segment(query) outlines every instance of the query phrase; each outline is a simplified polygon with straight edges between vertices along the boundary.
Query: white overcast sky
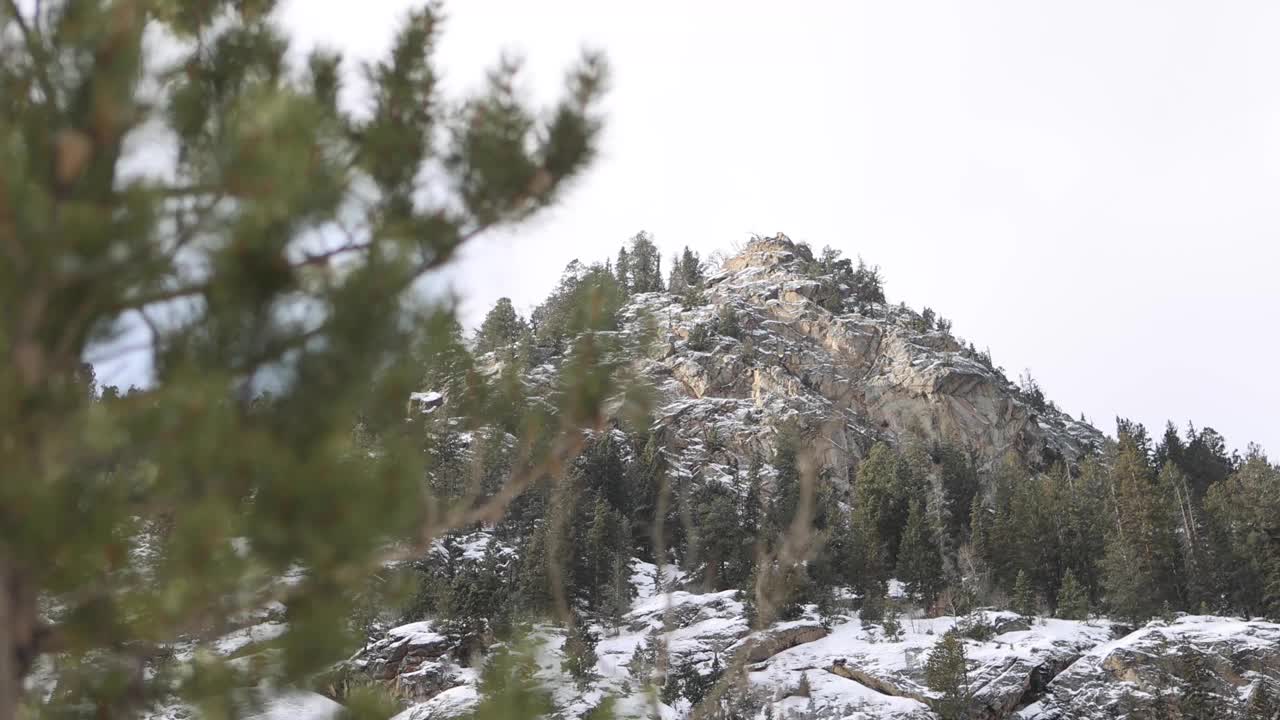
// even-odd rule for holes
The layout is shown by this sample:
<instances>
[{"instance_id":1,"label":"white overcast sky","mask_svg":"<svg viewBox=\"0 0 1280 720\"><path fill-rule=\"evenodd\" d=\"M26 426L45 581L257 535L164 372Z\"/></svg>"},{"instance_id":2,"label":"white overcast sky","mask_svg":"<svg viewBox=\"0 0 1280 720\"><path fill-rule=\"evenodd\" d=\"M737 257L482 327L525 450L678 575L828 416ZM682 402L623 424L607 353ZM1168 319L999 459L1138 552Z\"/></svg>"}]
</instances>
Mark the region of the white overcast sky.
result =
<instances>
[{"instance_id":1,"label":"white overcast sky","mask_svg":"<svg viewBox=\"0 0 1280 720\"><path fill-rule=\"evenodd\" d=\"M1013 375L1028 367L1060 406L1113 432L1117 413L1142 421L1158 436L1166 419L1217 428L1235 448L1256 440L1280 456L1280 281L1280 2L1134 1L748 1L453 0L439 56L451 90L474 88L503 48L526 56L530 97L551 101L567 67L583 45L605 49L615 69L603 154L559 209L514 234L487 238L469 249L454 276L470 324L503 294L527 311L551 289L568 260L602 260L639 229L649 230L667 254L686 244L705 255L758 233L784 232L817 248L828 244L883 267L890 301L933 307ZM381 53L409 0L286 0L281 16L302 43L342 47L353 60Z\"/></svg>"}]
</instances>

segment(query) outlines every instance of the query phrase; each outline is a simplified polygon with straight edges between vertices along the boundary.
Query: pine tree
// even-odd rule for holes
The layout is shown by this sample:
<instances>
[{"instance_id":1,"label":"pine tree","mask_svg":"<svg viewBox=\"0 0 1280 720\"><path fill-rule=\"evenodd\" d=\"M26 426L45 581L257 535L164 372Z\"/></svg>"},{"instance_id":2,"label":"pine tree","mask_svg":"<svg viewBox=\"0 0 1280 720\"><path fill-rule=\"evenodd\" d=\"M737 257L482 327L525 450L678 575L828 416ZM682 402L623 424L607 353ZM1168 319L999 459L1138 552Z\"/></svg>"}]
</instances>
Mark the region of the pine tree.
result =
<instances>
[{"instance_id":1,"label":"pine tree","mask_svg":"<svg viewBox=\"0 0 1280 720\"><path fill-rule=\"evenodd\" d=\"M612 528L616 526L617 519L616 514L602 497L598 497L591 506L592 510L584 540L577 550L576 557L578 561L579 571L575 585L585 589L588 602L592 605L599 605L607 588L607 579L613 568L615 554L610 542Z\"/></svg>"},{"instance_id":2,"label":"pine tree","mask_svg":"<svg viewBox=\"0 0 1280 720\"><path fill-rule=\"evenodd\" d=\"M874 524L877 538L885 543L887 563L896 563L900 534L906 522L909 508L907 500L917 488L909 488L911 473L908 464L902 461L890 446L883 443L876 443L859 466L855 486L855 505L865 520Z\"/></svg>"},{"instance_id":3,"label":"pine tree","mask_svg":"<svg viewBox=\"0 0 1280 720\"><path fill-rule=\"evenodd\" d=\"M596 648L600 639L579 621L574 623L567 634L563 648L564 657L562 661L562 668L572 676L584 690L595 676L595 667L598 660Z\"/></svg>"},{"instance_id":4,"label":"pine tree","mask_svg":"<svg viewBox=\"0 0 1280 720\"><path fill-rule=\"evenodd\" d=\"M679 262L682 275L682 284L688 289L698 289L702 287L703 279L703 273L702 262L698 255L687 246L683 250Z\"/></svg>"},{"instance_id":5,"label":"pine tree","mask_svg":"<svg viewBox=\"0 0 1280 720\"><path fill-rule=\"evenodd\" d=\"M963 641L954 633L946 633L935 645L930 653L925 666L925 676L928 687L942 694L941 698L933 703L933 709L945 720L960 720L967 717L971 696L971 691L968 679L967 661Z\"/></svg>"},{"instance_id":6,"label":"pine tree","mask_svg":"<svg viewBox=\"0 0 1280 720\"><path fill-rule=\"evenodd\" d=\"M1141 428L1122 424L1123 431L1111 474L1110 490L1113 524L1107 540L1104 568L1108 603L1119 616L1135 620L1143 620L1156 614L1163 605L1177 603L1179 552L1172 511L1165 496L1159 492L1147 460L1145 433Z\"/></svg>"},{"instance_id":7,"label":"pine tree","mask_svg":"<svg viewBox=\"0 0 1280 720\"><path fill-rule=\"evenodd\" d=\"M551 695L539 682L536 677L538 667L535 649L528 644L500 645L496 652L486 660L482 669L477 689L480 700L468 717L472 720L506 720L510 718L541 717L554 711L554 705Z\"/></svg>"},{"instance_id":8,"label":"pine tree","mask_svg":"<svg viewBox=\"0 0 1280 720\"><path fill-rule=\"evenodd\" d=\"M918 500L913 500L910 504L907 522L903 531L897 566L897 578L904 582L907 592L925 607L932 605L944 583L941 554L925 515L923 504Z\"/></svg>"},{"instance_id":9,"label":"pine tree","mask_svg":"<svg viewBox=\"0 0 1280 720\"><path fill-rule=\"evenodd\" d=\"M42 713L89 707L103 717L133 717L159 680L141 671L149 653L182 635L219 636L273 601L289 607L289 625L261 681L286 686L348 654L355 639L343 631L357 590L395 554L392 542L440 536L438 506L422 498L421 423L404 421L406 397L423 387L410 348L439 346L451 309L410 294L418 279L437 275L467 240L495 227L515 226L552 202L592 156L599 130L595 108L605 83L604 63L590 56L572 72L564 98L549 112L534 111L513 94L515 66L506 62L469 98L445 98L434 61L441 15L435 3L407 14L386 57L367 66L367 106L353 112L337 103L345 70L338 55L317 50L299 66L268 2L129 2L46 0L35 4L9 2L0 18L0 308L0 461L22 483L0 482L0 583L8 598L0 629L0 718L12 718L31 663L55 648L69 653L52 680L65 690ZM143 335L154 378L134 396L99 405L78 381L83 362L123 333ZM235 674L211 665L186 675L177 692L190 701L229 699ZM565 428L595 416L596 401L578 394L565 400ZM136 682L96 682L99 670L137 667ZM307 571L296 585L262 582L299 566ZM379 451L357 447L356 418ZM531 462L540 463L571 446L553 442ZM66 611L48 620L37 610L45 601ZM268 382L274 386L271 402L252 402ZM156 561L143 573L129 564L143 555ZM165 38L163 56L152 53L153 38Z\"/></svg>"},{"instance_id":10,"label":"pine tree","mask_svg":"<svg viewBox=\"0 0 1280 720\"><path fill-rule=\"evenodd\" d=\"M745 481L739 511L741 530L738 536L739 542L732 573L735 579L734 586L746 589L755 568L757 556L767 544L768 538L761 533L766 524L766 511L762 476L763 462L758 454L753 454L750 463Z\"/></svg>"},{"instance_id":11,"label":"pine tree","mask_svg":"<svg viewBox=\"0 0 1280 720\"><path fill-rule=\"evenodd\" d=\"M529 332L527 324L515 310L510 299L503 297L498 300L486 316L476 334L475 351L481 353L497 350L509 349L515 344L524 340Z\"/></svg>"},{"instance_id":12,"label":"pine tree","mask_svg":"<svg viewBox=\"0 0 1280 720\"><path fill-rule=\"evenodd\" d=\"M660 291L664 290L661 269L661 255L648 233L642 232L631 238L631 249L629 255L630 283L630 292L637 293Z\"/></svg>"},{"instance_id":13,"label":"pine tree","mask_svg":"<svg viewBox=\"0 0 1280 720\"><path fill-rule=\"evenodd\" d=\"M1020 615L1031 617L1036 614L1037 605L1034 593L1029 578L1025 572L1020 570L1016 578L1013 592L1012 609Z\"/></svg>"},{"instance_id":14,"label":"pine tree","mask_svg":"<svg viewBox=\"0 0 1280 720\"><path fill-rule=\"evenodd\" d=\"M1280 621L1280 467L1271 464L1258 448L1252 447L1240 468L1229 477L1210 489L1206 501L1214 544L1223 560L1225 593L1236 607L1250 614L1261 614Z\"/></svg>"},{"instance_id":15,"label":"pine tree","mask_svg":"<svg viewBox=\"0 0 1280 720\"><path fill-rule=\"evenodd\" d=\"M667 285L667 290L674 294L683 294L688 291L689 287L686 281L686 276L682 262L682 257L678 254L673 254L669 274Z\"/></svg>"},{"instance_id":16,"label":"pine tree","mask_svg":"<svg viewBox=\"0 0 1280 720\"><path fill-rule=\"evenodd\" d=\"M903 631L898 610L895 603L887 603L883 616L882 627L884 631L886 639L892 642L896 642L901 639Z\"/></svg>"},{"instance_id":17,"label":"pine tree","mask_svg":"<svg viewBox=\"0 0 1280 720\"><path fill-rule=\"evenodd\" d=\"M774 488L769 501L767 534L772 537L787 531L791 525L799 506L802 489L802 484L798 462L799 436L795 428L788 427L781 430L775 438L773 465L775 473Z\"/></svg>"},{"instance_id":18,"label":"pine tree","mask_svg":"<svg viewBox=\"0 0 1280 720\"><path fill-rule=\"evenodd\" d=\"M625 246L619 249L614 269L618 285L623 296L629 296L632 291L632 275L630 258Z\"/></svg>"},{"instance_id":19,"label":"pine tree","mask_svg":"<svg viewBox=\"0 0 1280 720\"><path fill-rule=\"evenodd\" d=\"M862 601L858 617L864 622L881 622L883 615L885 598L887 594L888 568L884 546L880 539L877 525L871 517L868 509L864 506L855 511L852 524L855 539L853 544L855 557L854 564L857 569L852 588L861 596Z\"/></svg>"},{"instance_id":20,"label":"pine tree","mask_svg":"<svg viewBox=\"0 0 1280 720\"><path fill-rule=\"evenodd\" d=\"M989 545L989 512L979 495L975 494L970 509L970 545L977 556L985 560L989 560L991 553L991 549Z\"/></svg>"},{"instance_id":21,"label":"pine tree","mask_svg":"<svg viewBox=\"0 0 1280 720\"><path fill-rule=\"evenodd\" d=\"M1057 599L1056 612L1057 616L1064 619L1077 620L1087 620L1089 606L1087 594L1082 586L1078 583L1074 574L1071 570L1067 570L1063 578Z\"/></svg>"},{"instance_id":22,"label":"pine tree","mask_svg":"<svg viewBox=\"0 0 1280 720\"><path fill-rule=\"evenodd\" d=\"M736 586L743 578L734 576L734 565L744 541L737 511L737 502L731 489L717 483L705 483L694 492L692 513L700 538L700 555L703 567L703 585L709 592Z\"/></svg>"}]
</instances>

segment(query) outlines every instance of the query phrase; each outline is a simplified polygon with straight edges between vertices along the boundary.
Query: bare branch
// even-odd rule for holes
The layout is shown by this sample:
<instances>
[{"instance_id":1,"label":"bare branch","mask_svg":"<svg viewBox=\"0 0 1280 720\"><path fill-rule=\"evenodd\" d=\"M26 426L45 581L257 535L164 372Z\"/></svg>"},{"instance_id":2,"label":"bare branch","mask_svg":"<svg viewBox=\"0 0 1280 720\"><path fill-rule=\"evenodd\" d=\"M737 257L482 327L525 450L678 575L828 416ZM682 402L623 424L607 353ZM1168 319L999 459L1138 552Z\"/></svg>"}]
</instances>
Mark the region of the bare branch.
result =
<instances>
[{"instance_id":1,"label":"bare branch","mask_svg":"<svg viewBox=\"0 0 1280 720\"><path fill-rule=\"evenodd\" d=\"M47 71L48 59L36 33L32 29L23 16L15 0L5 0L10 12L23 37L23 40L32 59L33 66L37 79L46 96L46 102L51 106L55 105L56 99L54 88Z\"/></svg>"}]
</instances>

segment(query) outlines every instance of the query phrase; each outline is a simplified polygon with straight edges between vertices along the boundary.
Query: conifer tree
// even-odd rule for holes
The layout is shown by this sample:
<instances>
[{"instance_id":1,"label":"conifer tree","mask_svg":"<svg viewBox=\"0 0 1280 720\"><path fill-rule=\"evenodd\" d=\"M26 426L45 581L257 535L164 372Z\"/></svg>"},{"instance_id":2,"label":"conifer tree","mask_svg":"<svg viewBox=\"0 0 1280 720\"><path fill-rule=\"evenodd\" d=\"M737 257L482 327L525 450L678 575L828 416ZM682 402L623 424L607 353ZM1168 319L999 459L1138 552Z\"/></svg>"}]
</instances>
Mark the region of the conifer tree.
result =
<instances>
[{"instance_id":1,"label":"conifer tree","mask_svg":"<svg viewBox=\"0 0 1280 720\"><path fill-rule=\"evenodd\" d=\"M979 557L985 559L989 558L991 551L989 544L989 512L983 503L981 497L975 494L970 509L970 518L969 522L970 530L970 544L975 554Z\"/></svg>"},{"instance_id":2,"label":"conifer tree","mask_svg":"<svg viewBox=\"0 0 1280 720\"><path fill-rule=\"evenodd\" d=\"M758 454L753 454L748 468L739 509L741 532L737 535L738 545L732 572L735 579L733 586L747 589L756 564L757 557L767 542L766 536L761 533L767 522L762 474L763 462Z\"/></svg>"},{"instance_id":3,"label":"conifer tree","mask_svg":"<svg viewBox=\"0 0 1280 720\"><path fill-rule=\"evenodd\" d=\"M554 703L550 693L541 685L536 677L538 669L535 649L527 642L499 646L496 652L485 661L480 677L477 689L480 700L469 716L469 720L507 720L511 718L525 718L545 716L554 710Z\"/></svg>"},{"instance_id":4,"label":"conifer tree","mask_svg":"<svg viewBox=\"0 0 1280 720\"><path fill-rule=\"evenodd\" d=\"M903 531L897 566L897 578L905 583L906 591L927 608L932 604L944 583L941 553L925 515L923 504L918 500L912 500L910 506L906 525Z\"/></svg>"},{"instance_id":5,"label":"conifer tree","mask_svg":"<svg viewBox=\"0 0 1280 720\"><path fill-rule=\"evenodd\" d=\"M1063 578L1056 603L1056 613L1059 618L1074 620L1087 620L1089 606L1087 594L1082 586L1078 583L1074 574L1071 570L1067 570Z\"/></svg>"},{"instance_id":6,"label":"conifer tree","mask_svg":"<svg viewBox=\"0 0 1280 720\"><path fill-rule=\"evenodd\" d=\"M661 255L648 233L642 232L632 238L629 256L630 284L630 292L637 293L660 291L664 290L661 268Z\"/></svg>"},{"instance_id":7,"label":"conifer tree","mask_svg":"<svg viewBox=\"0 0 1280 720\"><path fill-rule=\"evenodd\" d=\"M910 472L891 447L883 443L876 443L859 466L855 486L855 505L861 513L859 517L875 526L876 537L885 543L887 563L896 563L900 533L906 522L909 509L907 499L911 493L907 485Z\"/></svg>"},{"instance_id":8,"label":"conifer tree","mask_svg":"<svg viewBox=\"0 0 1280 720\"><path fill-rule=\"evenodd\" d=\"M566 638L563 648L564 658L562 662L562 668L572 676L584 690L595 676L595 668L598 658L596 651L599 638L579 621L572 624Z\"/></svg>"},{"instance_id":9,"label":"conifer tree","mask_svg":"<svg viewBox=\"0 0 1280 720\"><path fill-rule=\"evenodd\" d=\"M1019 570L1014 585L1012 603L1012 609L1019 614L1028 617L1036 614L1036 603L1034 591L1031 586L1030 580L1025 571Z\"/></svg>"},{"instance_id":10,"label":"conifer tree","mask_svg":"<svg viewBox=\"0 0 1280 720\"><path fill-rule=\"evenodd\" d=\"M475 349L478 354L497 350L509 349L515 344L524 340L529 332L527 324L515 310L510 299L503 297L498 300L486 316L476 334Z\"/></svg>"},{"instance_id":11,"label":"conifer tree","mask_svg":"<svg viewBox=\"0 0 1280 720\"><path fill-rule=\"evenodd\" d=\"M887 594L888 566L885 548L880 539L878 526L866 505L854 511L852 525L854 537L853 548L856 571L852 586L862 599L859 617L865 622L880 622L883 616L884 600Z\"/></svg>"},{"instance_id":12,"label":"conifer tree","mask_svg":"<svg viewBox=\"0 0 1280 720\"><path fill-rule=\"evenodd\" d=\"M968 679L967 660L963 642L956 633L948 632L939 640L929 654L925 667L926 684L932 689L942 694L941 698L933 703L933 709L945 720L960 720L966 717L972 697Z\"/></svg>"},{"instance_id":13,"label":"conifer tree","mask_svg":"<svg viewBox=\"0 0 1280 720\"><path fill-rule=\"evenodd\" d=\"M625 246L619 249L616 262L614 266L614 272L620 291L624 297L629 296L632 291L632 274L630 257Z\"/></svg>"},{"instance_id":14,"label":"conifer tree","mask_svg":"<svg viewBox=\"0 0 1280 720\"><path fill-rule=\"evenodd\" d=\"M1280 621L1280 469L1270 463L1258 448L1251 447L1241 467L1228 478L1210 489L1206 501L1216 545L1226 570L1223 589L1236 607L1250 614L1261 614Z\"/></svg>"},{"instance_id":15,"label":"conifer tree","mask_svg":"<svg viewBox=\"0 0 1280 720\"><path fill-rule=\"evenodd\" d=\"M673 254L667 284L667 290L674 294L684 294L690 287L686 281L686 277L682 262L682 256L678 254Z\"/></svg>"},{"instance_id":16,"label":"conifer tree","mask_svg":"<svg viewBox=\"0 0 1280 720\"><path fill-rule=\"evenodd\" d=\"M801 494L801 479L798 461L799 437L796 429L792 427L783 427L775 438L773 465L775 473L774 488L769 501L768 522L767 533L771 538L788 529L798 508Z\"/></svg>"},{"instance_id":17,"label":"conifer tree","mask_svg":"<svg viewBox=\"0 0 1280 720\"><path fill-rule=\"evenodd\" d=\"M683 250L679 261L682 277L681 281L686 289L696 289L701 288L703 281L703 272L702 263L697 253L691 251L687 245Z\"/></svg>"},{"instance_id":18,"label":"conifer tree","mask_svg":"<svg viewBox=\"0 0 1280 720\"><path fill-rule=\"evenodd\" d=\"M1171 509L1166 502L1167 497L1159 492L1149 466L1145 435L1139 425L1122 433L1112 469L1109 491L1113 522L1107 541L1104 563L1104 580L1108 603L1119 616L1140 621L1155 616L1163 605L1177 603L1178 548Z\"/></svg>"},{"instance_id":19,"label":"conifer tree","mask_svg":"<svg viewBox=\"0 0 1280 720\"><path fill-rule=\"evenodd\" d=\"M0 317L0 461L21 482L0 485L0 720L11 720L32 662L51 651L67 652L55 679L65 691L52 703L121 718L138 714L162 680L144 669L180 633L201 643L224 634L265 604L287 605L290 622L264 680L287 685L349 653L353 638L341 631L356 593L383 564L467 517L422 499L421 425L404 422L405 401L421 380L411 347L440 347L453 312L410 295L416 280L440 271L469 239L495 227L514 226L550 204L591 157L599 129L595 108L606 78L601 58L589 55L570 75L564 99L539 113L515 96L517 65L500 63L477 94L456 100L442 95L433 57L441 26L438 6L412 11L399 26L387 57L367 65L368 105L354 111L338 104L344 70L339 56L319 50L295 67L288 37L270 12L274 2L129 2L46 0L0 7L0 307L15 310ZM86 357L120 352L100 344L124 333L142 334L154 377L138 394L99 405L76 379ZM179 676L178 696L195 701L228 698L237 675L222 665ZM598 402L576 390L563 407L565 428L595 424ZM530 465L569 461L575 442L548 442ZM168 166L146 171L157 139L175 151ZM295 586L263 581L299 566L307 571ZM357 446L357 416L376 452ZM276 384L271 402L252 402L269 380ZM38 598L62 610L44 618ZM163 56L150 50L159 36L168 42ZM156 561L146 569L130 564L143 555ZM408 549L393 552L390 543L411 538Z\"/></svg>"}]
</instances>

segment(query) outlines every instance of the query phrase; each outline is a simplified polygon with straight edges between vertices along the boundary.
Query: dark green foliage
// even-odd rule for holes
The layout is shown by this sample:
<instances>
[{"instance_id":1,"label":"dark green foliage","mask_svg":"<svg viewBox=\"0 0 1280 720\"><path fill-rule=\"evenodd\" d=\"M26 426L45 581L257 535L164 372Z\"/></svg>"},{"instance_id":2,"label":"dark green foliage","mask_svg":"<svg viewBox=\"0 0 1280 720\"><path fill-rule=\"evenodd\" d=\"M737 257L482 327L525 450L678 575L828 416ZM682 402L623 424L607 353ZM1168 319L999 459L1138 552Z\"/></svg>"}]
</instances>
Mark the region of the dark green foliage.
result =
<instances>
[{"instance_id":1,"label":"dark green foliage","mask_svg":"<svg viewBox=\"0 0 1280 720\"><path fill-rule=\"evenodd\" d=\"M1138 432L1128 432L1121 435L1112 468L1110 489L1115 520L1109 530L1103 565L1107 602L1118 616L1141 621L1154 616L1165 603L1178 604L1180 557L1173 512L1166 495L1160 492L1152 475L1145 446L1145 434L1139 426Z\"/></svg>"},{"instance_id":2,"label":"dark green foliage","mask_svg":"<svg viewBox=\"0 0 1280 720\"><path fill-rule=\"evenodd\" d=\"M900 620L900 615L895 602L887 603L883 615L882 626L886 639L894 643L902 638L903 630Z\"/></svg>"},{"instance_id":3,"label":"dark green foliage","mask_svg":"<svg viewBox=\"0 0 1280 720\"><path fill-rule=\"evenodd\" d=\"M667 290L672 293L686 295L697 293L702 287L703 275L701 259L686 246L682 253L673 256Z\"/></svg>"},{"instance_id":4,"label":"dark green foliage","mask_svg":"<svg viewBox=\"0 0 1280 720\"><path fill-rule=\"evenodd\" d=\"M932 530L927 521L923 504L918 500L912 500L906 525L903 531L897 564L897 578L905 583L906 591L925 607L931 606L938 594L944 581L941 554Z\"/></svg>"},{"instance_id":5,"label":"dark green foliage","mask_svg":"<svg viewBox=\"0 0 1280 720\"><path fill-rule=\"evenodd\" d=\"M627 666L631 678L641 685L665 685L666 660L665 647L656 633L647 635L643 644L635 650Z\"/></svg>"},{"instance_id":6,"label":"dark green foliage","mask_svg":"<svg viewBox=\"0 0 1280 720\"><path fill-rule=\"evenodd\" d=\"M1025 574L1032 595L1044 598L1056 598L1064 573L1072 572L1084 588L1087 597L1097 586L1106 518L1102 504L1105 493L1103 467L1089 461L1077 478L1063 469L1032 478L1021 464L1009 458L1000 467L994 479L994 511L986 516L980 509L970 515L985 518L971 531L975 551L990 569L996 585L1012 594L1019 574Z\"/></svg>"},{"instance_id":7,"label":"dark green foliage","mask_svg":"<svg viewBox=\"0 0 1280 720\"><path fill-rule=\"evenodd\" d=\"M948 634L953 634L959 637L973 640L979 642L985 642L996 635L996 629L982 614L967 614L958 619L955 626Z\"/></svg>"},{"instance_id":8,"label":"dark green foliage","mask_svg":"<svg viewBox=\"0 0 1280 720\"><path fill-rule=\"evenodd\" d=\"M510 299L505 297L499 299L486 316L476 334L475 349L478 354L498 350L513 352L515 344L526 341L529 331L527 323L515 310Z\"/></svg>"},{"instance_id":9,"label":"dark green foliage","mask_svg":"<svg viewBox=\"0 0 1280 720\"><path fill-rule=\"evenodd\" d=\"M511 718L530 718L549 714L554 708L550 693L544 689L535 677L537 665L533 649L521 646L501 645L485 663L480 678L478 689L481 699L477 707L467 716L467 720L507 720Z\"/></svg>"},{"instance_id":10,"label":"dark green foliage","mask_svg":"<svg viewBox=\"0 0 1280 720\"><path fill-rule=\"evenodd\" d=\"M943 444L936 452L941 478L941 483L945 505L942 513L946 520L944 526L949 542L953 545L958 545L966 535L972 502L979 489L979 479L974 454L952 444Z\"/></svg>"},{"instance_id":11,"label":"dark green foliage","mask_svg":"<svg viewBox=\"0 0 1280 720\"><path fill-rule=\"evenodd\" d=\"M851 288L851 296L855 303L862 305L885 303L885 298L882 279L878 267L868 267L860 256L857 265L849 280Z\"/></svg>"},{"instance_id":12,"label":"dark green foliage","mask_svg":"<svg viewBox=\"0 0 1280 720\"><path fill-rule=\"evenodd\" d=\"M699 553L703 574L703 585L709 592L739 586L746 578L742 573L744 566L741 560L741 549L743 545L743 528L738 512L739 501L733 489L719 483L706 483L693 491L691 512L699 540Z\"/></svg>"},{"instance_id":13,"label":"dark green foliage","mask_svg":"<svg viewBox=\"0 0 1280 720\"><path fill-rule=\"evenodd\" d=\"M1258 448L1252 448L1238 471L1209 490L1206 502L1215 543L1225 567L1222 589L1235 606L1251 614L1261 614L1280 621L1280 469L1270 463Z\"/></svg>"},{"instance_id":14,"label":"dark green foliage","mask_svg":"<svg viewBox=\"0 0 1280 720\"><path fill-rule=\"evenodd\" d=\"M596 648L599 638L581 623L581 621L573 624L565 640L563 648L564 658L562 662L562 668L572 676L582 689L587 687L595 676L594 670L598 659L596 652Z\"/></svg>"},{"instance_id":15,"label":"dark green foliage","mask_svg":"<svg viewBox=\"0 0 1280 720\"><path fill-rule=\"evenodd\" d=\"M1012 599L1012 609L1021 615L1032 616L1036 614L1038 604L1028 576L1025 571L1020 570L1014 583Z\"/></svg>"},{"instance_id":16,"label":"dark green foliage","mask_svg":"<svg viewBox=\"0 0 1280 720\"><path fill-rule=\"evenodd\" d=\"M630 256L625 247L619 248L619 250L613 270L620 291L624 297L629 296L632 291L632 280L631 261Z\"/></svg>"},{"instance_id":17,"label":"dark green foliage","mask_svg":"<svg viewBox=\"0 0 1280 720\"><path fill-rule=\"evenodd\" d=\"M442 96L434 59L442 13L436 4L410 12L397 27L387 55L366 67L368 105L350 110L337 102L345 69L336 55L319 51L295 67L288 36L263 2L127 2L49 0L9 4L0 18L0 306L7 309L0 326L0 453L7 471L28 481L0 483L0 583L16 600L0 634L0 657L35 657L48 649L31 645L38 624L70 654L59 665L57 706L93 707L101 716L136 716L153 691L136 648L163 647L178 636L219 637L272 601L286 605L289 623L278 658L256 680L286 686L347 655L360 639L347 632L352 606L375 571L451 527L459 507L425 493L422 482L437 434L430 415L404 419L410 391L440 391L461 425L480 426L486 381L472 378L451 307L419 299L409 289L444 266L466 240L495 227L514 226L553 201L592 156L599 129L595 109L607 77L601 59L589 55L572 71L562 100L544 114L512 96L512 67L499 67L479 93L458 99ZM152 382L139 392L92 402L82 360L136 344L135 336L149 340L137 353L154 367ZM178 676L183 699L221 704L233 688L235 673L217 664ZM0 663L0 718L13 716L17 688L30 666ZM100 684L89 679L101 668L126 662L139 683ZM573 423L595 406L597 394L563 399ZM294 568L304 569L296 586L270 582ZM51 618L37 617L37 599L64 610ZM152 56L146 38L165 38L165 54ZM146 556L153 564L142 573L131 559Z\"/></svg>"},{"instance_id":18,"label":"dark green foliage","mask_svg":"<svg viewBox=\"0 0 1280 720\"><path fill-rule=\"evenodd\" d=\"M719 308L714 328L717 333L723 336L741 340L742 334L742 328L737 310L731 305L725 304Z\"/></svg>"},{"instance_id":19,"label":"dark green foliage","mask_svg":"<svg viewBox=\"0 0 1280 720\"><path fill-rule=\"evenodd\" d=\"M1074 620L1085 620L1088 616L1089 604L1087 595L1084 589L1077 581L1073 572L1069 569L1064 576L1059 592L1056 605L1056 613L1059 618Z\"/></svg>"},{"instance_id":20,"label":"dark green foliage","mask_svg":"<svg viewBox=\"0 0 1280 720\"><path fill-rule=\"evenodd\" d=\"M549 297L532 312L531 322L536 343L546 351L555 354L563 353L572 339L584 332L616 329L618 310L626 298L612 272L599 264L585 266L576 259L567 266L557 287Z\"/></svg>"},{"instance_id":21,"label":"dark green foliage","mask_svg":"<svg viewBox=\"0 0 1280 720\"><path fill-rule=\"evenodd\" d=\"M915 330L923 333L932 331L934 329L936 320L936 312L926 306L916 318L913 325Z\"/></svg>"},{"instance_id":22,"label":"dark green foliage","mask_svg":"<svg viewBox=\"0 0 1280 720\"><path fill-rule=\"evenodd\" d=\"M1019 379L1020 383L1020 387L1023 397L1033 409L1040 412L1044 412L1047 408L1047 401L1044 393L1039 383L1031 374L1028 369Z\"/></svg>"},{"instance_id":23,"label":"dark green foliage","mask_svg":"<svg viewBox=\"0 0 1280 720\"><path fill-rule=\"evenodd\" d=\"M662 291L664 288L661 270L661 255L651 238L646 232L641 232L631 239L631 248L628 258L629 283L627 287L627 293L638 293Z\"/></svg>"},{"instance_id":24,"label":"dark green foliage","mask_svg":"<svg viewBox=\"0 0 1280 720\"><path fill-rule=\"evenodd\" d=\"M699 352L706 352L714 349L715 332L706 323L699 323L693 327L690 331L686 342L688 349Z\"/></svg>"},{"instance_id":25,"label":"dark green foliage","mask_svg":"<svg viewBox=\"0 0 1280 720\"><path fill-rule=\"evenodd\" d=\"M668 676L661 695L663 701L669 704L682 697L689 701L694 708L701 704L723 675L724 668L717 655L708 673L703 674L691 660L676 664Z\"/></svg>"},{"instance_id":26,"label":"dark green foliage","mask_svg":"<svg viewBox=\"0 0 1280 720\"><path fill-rule=\"evenodd\" d=\"M873 527L862 528L863 533L873 530L877 539L885 543L887 563L896 563L900 533L906 522L909 509L908 499L921 489L913 481L909 466L885 443L876 443L859 466L855 484L855 506L860 518Z\"/></svg>"},{"instance_id":27,"label":"dark green foliage","mask_svg":"<svg viewBox=\"0 0 1280 720\"><path fill-rule=\"evenodd\" d=\"M802 489L802 481L798 460L799 445L801 441L797 429L788 426L781 429L775 439L773 465L775 472L773 492L770 497L768 515L768 530L772 536L786 531L791 525L799 506Z\"/></svg>"},{"instance_id":28,"label":"dark green foliage","mask_svg":"<svg viewBox=\"0 0 1280 720\"><path fill-rule=\"evenodd\" d=\"M795 246L802 261L802 269L813 278L824 281L817 302L832 312L842 312L845 297L859 307L884 303L883 283L878 268L869 267L859 258L856 270L849 259L843 257L839 250L825 246L820 256L815 259L807 245L800 243Z\"/></svg>"},{"instance_id":29,"label":"dark green foliage","mask_svg":"<svg viewBox=\"0 0 1280 720\"><path fill-rule=\"evenodd\" d=\"M943 695L931 704L933 708L944 720L960 720L967 717L969 705L971 701L971 693L967 672L967 663L963 641L955 633L946 633L935 645L931 651L925 665L925 677L927 686Z\"/></svg>"},{"instance_id":30,"label":"dark green foliage","mask_svg":"<svg viewBox=\"0 0 1280 720\"><path fill-rule=\"evenodd\" d=\"M854 571L852 586L861 597L859 616L864 622L880 622L883 616L885 598L887 594L888 566L887 553L881 540L876 522L871 518L868 506L863 506L855 511L851 525L854 538L852 545L853 557L851 561Z\"/></svg>"}]
</instances>

